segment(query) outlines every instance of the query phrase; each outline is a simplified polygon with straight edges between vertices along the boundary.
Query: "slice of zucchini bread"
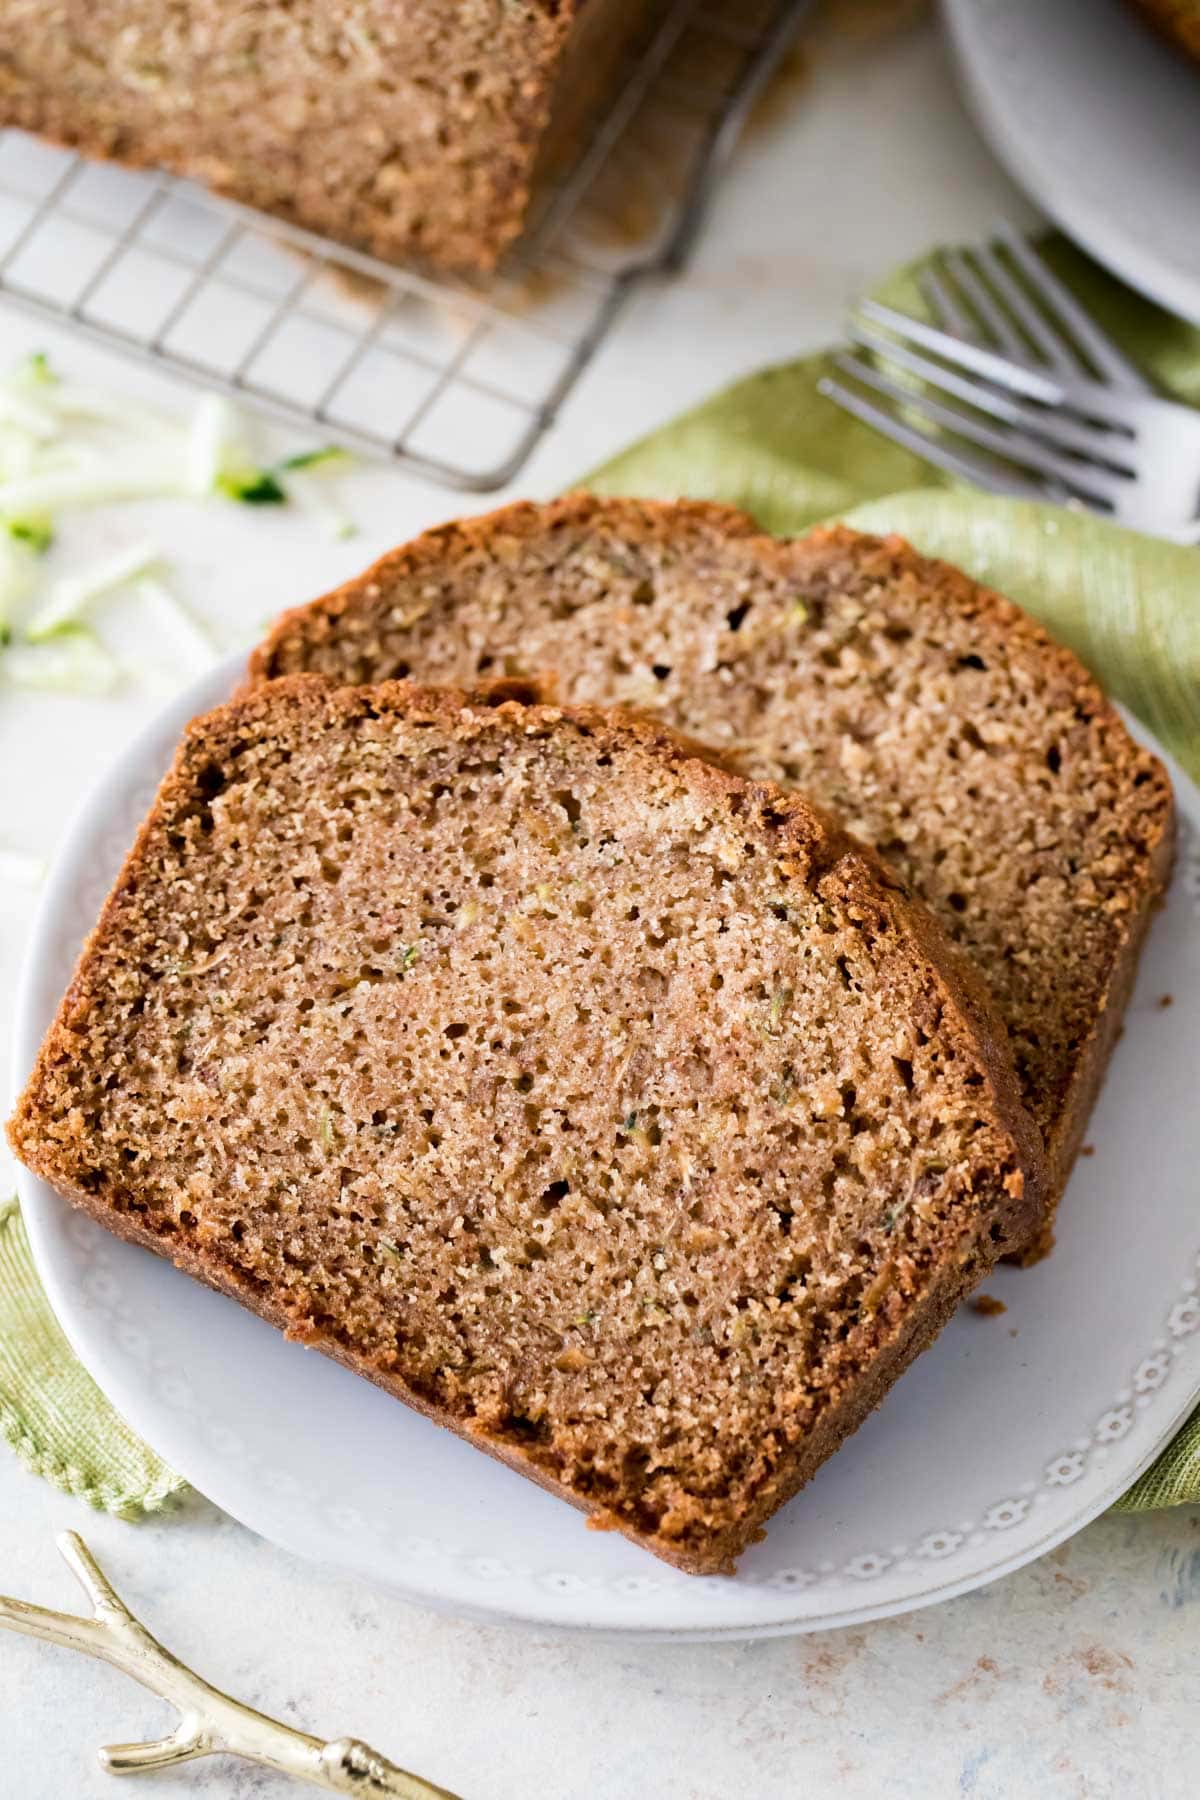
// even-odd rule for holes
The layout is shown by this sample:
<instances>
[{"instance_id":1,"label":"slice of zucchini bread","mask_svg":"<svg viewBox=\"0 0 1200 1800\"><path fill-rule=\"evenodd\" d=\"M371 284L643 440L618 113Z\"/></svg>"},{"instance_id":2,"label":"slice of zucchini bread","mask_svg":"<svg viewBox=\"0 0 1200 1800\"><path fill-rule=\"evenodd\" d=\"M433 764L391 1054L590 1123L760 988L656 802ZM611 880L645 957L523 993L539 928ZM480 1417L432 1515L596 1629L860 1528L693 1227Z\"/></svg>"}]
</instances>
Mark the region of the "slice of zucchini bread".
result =
<instances>
[{"instance_id":1,"label":"slice of zucchini bread","mask_svg":"<svg viewBox=\"0 0 1200 1800\"><path fill-rule=\"evenodd\" d=\"M620 702L644 709L736 758L749 774L799 786L888 859L978 967L1007 1025L1026 1102L1046 1140L1048 1215L1028 1255L1050 1247L1053 1209L1068 1177L1121 1020L1150 913L1167 880L1173 844L1173 798L1163 766L1138 746L1083 665L1018 608L944 564L919 557L908 545L834 528L789 543L761 535L746 516L715 506L599 500L580 495L543 506L521 505L435 530L385 557L359 579L280 620L250 666L253 680L310 668L353 683L403 675L465 684L495 672L552 679L563 702Z\"/></svg>"},{"instance_id":2,"label":"slice of zucchini bread","mask_svg":"<svg viewBox=\"0 0 1200 1800\"><path fill-rule=\"evenodd\" d=\"M54 0L0 0L0 121L38 132L92 155L161 166L198 180L226 195L392 261L414 259L449 270L489 271L522 228L539 159L563 155L582 139L663 0L305 0L171 0Z\"/></svg>"},{"instance_id":3,"label":"slice of zucchini bread","mask_svg":"<svg viewBox=\"0 0 1200 1800\"><path fill-rule=\"evenodd\" d=\"M20 1159L111 1229L164 1255L686 1570L722 1571L863 1417L999 1254L1024 1238L1039 1200L1040 1145L987 1012L931 919L890 874L797 796L726 773L659 728L601 711L567 711L394 684L353 691L304 676L274 684L193 724L88 945L8 1132Z\"/></svg>"}]
</instances>

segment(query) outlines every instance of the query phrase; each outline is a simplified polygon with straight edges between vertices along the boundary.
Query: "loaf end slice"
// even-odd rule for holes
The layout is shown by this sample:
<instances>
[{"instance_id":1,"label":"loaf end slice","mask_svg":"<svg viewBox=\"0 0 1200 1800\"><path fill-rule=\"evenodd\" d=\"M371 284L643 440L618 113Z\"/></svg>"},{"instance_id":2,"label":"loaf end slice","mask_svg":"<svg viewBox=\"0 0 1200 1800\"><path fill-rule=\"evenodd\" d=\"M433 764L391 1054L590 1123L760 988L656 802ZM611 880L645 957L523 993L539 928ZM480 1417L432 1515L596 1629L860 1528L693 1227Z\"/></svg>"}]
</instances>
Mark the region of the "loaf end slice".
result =
<instances>
[{"instance_id":1,"label":"loaf end slice","mask_svg":"<svg viewBox=\"0 0 1200 1800\"><path fill-rule=\"evenodd\" d=\"M627 61L662 9L663 0L377 0L333 8L324 0L266 0L252 7L230 0L164 6L145 0L62 0L51 31L34 0L5 0L0 7L0 121L42 134L91 156L171 169L238 201L383 258L468 274L490 273L524 227L532 192L587 132L618 89Z\"/></svg>"},{"instance_id":2,"label":"loaf end slice","mask_svg":"<svg viewBox=\"0 0 1200 1800\"><path fill-rule=\"evenodd\" d=\"M980 971L1008 1028L1026 1102L1042 1130L1048 1155L1047 1212L1029 1252L1043 1251L1122 1017L1148 921L1168 879L1174 836L1171 785L1159 761L1139 746L1083 665L1018 608L945 564L921 557L899 538L881 540L839 527L787 542L763 536L743 514L704 504L602 500L579 495L441 526L385 557L355 581L280 620L250 666L253 681L308 668L341 680L372 681L400 674L460 684L494 672L551 680L562 702L633 705L719 749L752 775L800 787L880 852Z\"/></svg>"},{"instance_id":3,"label":"loaf end slice","mask_svg":"<svg viewBox=\"0 0 1200 1800\"><path fill-rule=\"evenodd\" d=\"M272 684L192 726L89 942L8 1131L17 1156L90 1214L339 1360L684 1570L723 1571L871 1408L998 1255L1024 1239L1040 1200L1039 1148L997 1033L932 921L889 874L802 799L699 760L663 730L600 711L477 701L399 683L352 691L302 676Z\"/></svg>"}]
</instances>

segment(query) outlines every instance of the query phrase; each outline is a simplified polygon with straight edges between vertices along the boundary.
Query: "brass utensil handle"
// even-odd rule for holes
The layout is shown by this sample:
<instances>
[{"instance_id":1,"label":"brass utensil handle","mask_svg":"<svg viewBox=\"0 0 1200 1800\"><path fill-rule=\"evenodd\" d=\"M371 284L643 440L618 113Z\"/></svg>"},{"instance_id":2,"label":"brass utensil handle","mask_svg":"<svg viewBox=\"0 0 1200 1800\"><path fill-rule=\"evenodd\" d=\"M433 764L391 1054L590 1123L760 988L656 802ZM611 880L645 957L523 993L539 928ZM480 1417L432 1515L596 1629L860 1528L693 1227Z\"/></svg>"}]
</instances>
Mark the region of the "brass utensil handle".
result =
<instances>
[{"instance_id":1,"label":"brass utensil handle","mask_svg":"<svg viewBox=\"0 0 1200 1800\"><path fill-rule=\"evenodd\" d=\"M0 1626L90 1655L111 1664L178 1708L181 1716L174 1732L159 1740L109 1746L99 1751L101 1766L114 1775L159 1771L209 1754L233 1754L334 1793L392 1800L458 1800L453 1794L403 1770L361 1741L349 1737L326 1742L256 1711L203 1681L153 1637L121 1600L78 1535L67 1531L56 1539L60 1551L94 1606L91 1618L79 1617L0 1596Z\"/></svg>"}]
</instances>

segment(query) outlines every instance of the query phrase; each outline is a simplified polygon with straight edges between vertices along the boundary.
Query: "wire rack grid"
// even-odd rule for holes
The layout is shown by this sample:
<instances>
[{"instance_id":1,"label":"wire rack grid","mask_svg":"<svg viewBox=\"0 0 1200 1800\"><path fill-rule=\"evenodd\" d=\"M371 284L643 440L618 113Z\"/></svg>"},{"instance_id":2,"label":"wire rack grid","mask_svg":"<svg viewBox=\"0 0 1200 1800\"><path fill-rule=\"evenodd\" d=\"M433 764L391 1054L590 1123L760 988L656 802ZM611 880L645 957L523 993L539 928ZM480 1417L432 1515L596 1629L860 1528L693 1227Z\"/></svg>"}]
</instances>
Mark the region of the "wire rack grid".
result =
<instances>
[{"instance_id":1,"label":"wire rack grid","mask_svg":"<svg viewBox=\"0 0 1200 1800\"><path fill-rule=\"evenodd\" d=\"M235 203L219 200L178 177L95 163L14 130L0 131L0 295L26 309L252 404L280 422L363 453L402 460L445 485L482 493L514 479L598 347L635 282L681 266L697 235L708 199L753 105L776 69L810 0L742 0L735 18L704 0L672 0L575 168L540 196L518 254L486 288L452 283L391 265Z\"/></svg>"}]
</instances>

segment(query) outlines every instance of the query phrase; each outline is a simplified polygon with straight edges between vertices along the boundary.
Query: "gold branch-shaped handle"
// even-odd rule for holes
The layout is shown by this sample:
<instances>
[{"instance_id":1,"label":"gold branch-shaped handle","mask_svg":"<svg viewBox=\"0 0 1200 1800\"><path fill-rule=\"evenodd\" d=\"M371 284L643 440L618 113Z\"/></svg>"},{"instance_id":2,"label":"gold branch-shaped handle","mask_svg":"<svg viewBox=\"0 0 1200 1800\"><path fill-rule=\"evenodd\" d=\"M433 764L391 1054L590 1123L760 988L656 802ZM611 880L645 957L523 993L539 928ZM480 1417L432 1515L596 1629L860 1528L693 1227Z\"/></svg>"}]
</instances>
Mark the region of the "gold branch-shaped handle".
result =
<instances>
[{"instance_id":1,"label":"gold branch-shaped handle","mask_svg":"<svg viewBox=\"0 0 1200 1800\"><path fill-rule=\"evenodd\" d=\"M180 1709L177 1729L161 1740L105 1747L99 1752L102 1768L117 1775L156 1771L214 1753L236 1755L335 1793L392 1800L457 1800L451 1793L404 1771L361 1742L347 1737L326 1743L240 1703L194 1674L148 1632L121 1600L76 1532L65 1532L56 1539L60 1552L93 1604L92 1618L83 1618L0 1596L0 1626L91 1655L117 1668Z\"/></svg>"}]
</instances>

